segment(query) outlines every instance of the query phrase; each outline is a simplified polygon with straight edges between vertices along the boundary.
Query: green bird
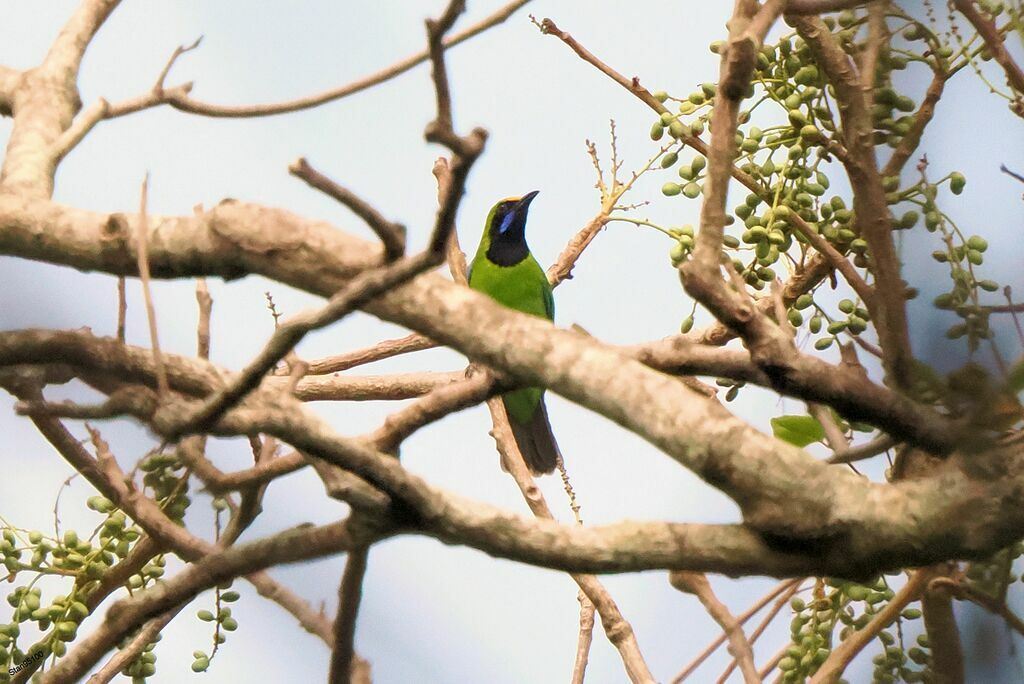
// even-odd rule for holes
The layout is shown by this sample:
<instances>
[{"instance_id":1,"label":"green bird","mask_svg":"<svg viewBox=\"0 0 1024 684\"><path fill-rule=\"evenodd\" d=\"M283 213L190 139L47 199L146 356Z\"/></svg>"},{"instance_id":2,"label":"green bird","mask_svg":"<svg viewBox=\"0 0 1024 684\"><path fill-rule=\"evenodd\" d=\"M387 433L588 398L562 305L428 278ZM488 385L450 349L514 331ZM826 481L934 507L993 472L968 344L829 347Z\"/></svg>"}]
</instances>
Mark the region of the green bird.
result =
<instances>
[{"instance_id":1,"label":"green bird","mask_svg":"<svg viewBox=\"0 0 1024 684\"><path fill-rule=\"evenodd\" d=\"M484 293L508 308L554 321L554 304L551 287L544 271L530 252L524 235L529 205L539 192L533 191L520 198L507 198L497 203L489 212L480 243L470 267L468 282L471 288ZM534 474L546 474L554 470L560 457L560 452L553 436L544 401L544 388L529 387L508 392L502 396L514 437L527 465Z\"/></svg>"}]
</instances>

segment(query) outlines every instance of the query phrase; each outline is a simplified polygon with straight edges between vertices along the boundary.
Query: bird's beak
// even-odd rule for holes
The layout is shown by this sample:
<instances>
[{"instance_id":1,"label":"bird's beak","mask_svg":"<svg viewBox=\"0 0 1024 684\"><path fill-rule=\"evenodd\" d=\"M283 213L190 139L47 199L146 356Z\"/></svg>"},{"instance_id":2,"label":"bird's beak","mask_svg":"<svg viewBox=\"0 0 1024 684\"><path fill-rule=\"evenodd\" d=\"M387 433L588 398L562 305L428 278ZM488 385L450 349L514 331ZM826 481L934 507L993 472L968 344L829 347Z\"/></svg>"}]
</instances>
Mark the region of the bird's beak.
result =
<instances>
[{"instance_id":1,"label":"bird's beak","mask_svg":"<svg viewBox=\"0 0 1024 684\"><path fill-rule=\"evenodd\" d=\"M535 190L525 195L516 203L515 210L517 214L525 215L531 202L540 192Z\"/></svg>"}]
</instances>

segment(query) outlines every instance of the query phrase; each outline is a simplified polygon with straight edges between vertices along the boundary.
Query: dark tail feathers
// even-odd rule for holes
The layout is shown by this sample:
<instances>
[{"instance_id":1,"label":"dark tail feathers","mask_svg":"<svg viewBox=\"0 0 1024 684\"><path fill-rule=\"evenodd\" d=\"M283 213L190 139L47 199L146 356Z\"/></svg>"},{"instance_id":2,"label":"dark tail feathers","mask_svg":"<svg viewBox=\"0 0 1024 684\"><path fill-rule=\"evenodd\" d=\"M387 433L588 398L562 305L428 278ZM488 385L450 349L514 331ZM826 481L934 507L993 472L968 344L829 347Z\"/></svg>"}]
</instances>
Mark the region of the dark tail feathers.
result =
<instances>
[{"instance_id":1,"label":"dark tail feathers","mask_svg":"<svg viewBox=\"0 0 1024 684\"><path fill-rule=\"evenodd\" d=\"M514 420L509 411L509 421L514 437L526 464L532 473L536 475L551 473L555 469L560 456L560 452L552 432L544 401L542 399L530 422L526 424Z\"/></svg>"}]
</instances>

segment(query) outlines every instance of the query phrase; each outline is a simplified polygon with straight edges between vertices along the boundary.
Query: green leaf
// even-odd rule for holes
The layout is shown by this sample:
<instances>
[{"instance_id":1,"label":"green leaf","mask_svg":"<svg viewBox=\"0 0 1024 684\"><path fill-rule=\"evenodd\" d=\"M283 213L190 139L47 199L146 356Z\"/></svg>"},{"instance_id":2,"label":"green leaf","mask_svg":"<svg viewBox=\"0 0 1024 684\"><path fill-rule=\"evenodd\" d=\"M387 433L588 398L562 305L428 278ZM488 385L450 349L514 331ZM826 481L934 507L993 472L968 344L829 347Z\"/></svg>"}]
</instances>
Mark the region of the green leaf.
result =
<instances>
[{"instance_id":1,"label":"green leaf","mask_svg":"<svg viewBox=\"0 0 1024 684\"><path fill-rule=\"evenodd\" d=\"M824 437L824 431L818 420L808 415L784 415L770 420L775 437L799 447L803 447L814 442L821 441Z\"/></svg>"}]
</instances>

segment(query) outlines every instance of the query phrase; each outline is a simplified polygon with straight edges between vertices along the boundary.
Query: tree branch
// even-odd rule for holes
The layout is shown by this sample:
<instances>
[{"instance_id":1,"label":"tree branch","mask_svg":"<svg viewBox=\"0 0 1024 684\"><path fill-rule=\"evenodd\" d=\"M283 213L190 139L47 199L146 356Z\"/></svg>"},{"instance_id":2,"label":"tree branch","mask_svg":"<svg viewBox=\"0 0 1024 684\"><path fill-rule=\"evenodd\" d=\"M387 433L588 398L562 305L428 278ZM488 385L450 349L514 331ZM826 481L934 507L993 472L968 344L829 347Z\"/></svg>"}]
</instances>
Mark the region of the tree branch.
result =
<instances>
[{"instance_id":1,"label":"tree branch","mask_svg":"<svg viewBox=\"0 0 1024 684\"><path fill-rule=\"evenodd\" d=\"M744 681L748 684L759 684L761 680L754 664L751 646L743 632L742 625L715 595L705 575L700 573L677 571L669 574L670 583L680 591L695 595L710 615L722 628L730 643L729 651L734 657L740 668Z\"/></svg>"},{"instance_id":2,"label":"tree branch","mask_svg":"<svg viewBox=\"0 0 1024 684\"><path fill-rule=\"evenodd\" d=\"M406 244L406 229L404 225L387 220L371 205L310 166L305 158L300 158L289 167L289 172L347 207L363 220L377 235L383 244L385 261L391 262L404 255Z\"/></svg>"},{"instance_id":3,"label":"tree branch","mask_svg":"<svg viewBox=\"0 0 1024 684\"><path fill-rule=\"evenodd\" d=\"M981 36L996 62L1002 67L1006 75L1007 83L1018 93L1018 97L1024 96L1024 73L1007 50L999 30L993 22L980 13L972 0L953 0L953 4L959 12L965 16Z\"/></svg>"},{"instance_id":4,"label":"tree branch","mask_svg":"<svg viewBox=\"0 0 1024 684\"><path fill-rule=\"evenodd\" d=\"M110 607L103 623L88 635L78 640L75 646L56 665L41 676L41 684L54 684L80 679L126 634L145 621L191 599L202 591L226 580L279 564L300 561L348 550L361 543L367 533L350 528L346 520L319 527L299 527L265 539L211 553L162 583L129 598L122 599Z\"/></svg>"},{"instance_id":5,"label":"tree branch","mask_svg":"<svg viewBox=\"0 0 1024 684\"><path fill-rule=\"evenodd\" d=\"M408 57L380 71L348 84L325 92L281 103L258 105L230 106L203 102L189 97L184 93L175 93L168 101L175 109L203 116L229 118L249 118L283 114L311 108L349 96L385 82L429 60L429 51L425 50ZM443 46L450 48L474 37L493 27L502 23L530 0L517 0L504 6L482 20L444 39Z\"/></svg>"},{"instance_id":6,"label":"tree branch","mask_svg":"<svg viewBox=\"0 0 1024 684\"><path fill-rule=\"evenodd\" d=\"M865 302L872 314L884 354L883 363L889 380L895 388L908 388L913 359L906 316L906 286L900 275L900 264L893 240L891 218L874 152L872 119L855 69L824 23L817 17L790 16L789 20L810 48L815 59L834 88L839 106L843 137L848 153L843 162L853 190L856 227L868 244L875 281L874 295Z\"/></svg>"},{"instance_id":7,"label":"tree branch","mask_svg":"<svg viewBox=\"0 0 1024 684\"><path fill-rule=\"evenodd\" d=\"M932 659L931 667L937 684L962 684L964 680L964 657L959 632L953 611L951 590L943 581L952 569L947 568L939 572L939 576L928 582L921 596L921 603L925 629L928 636Z\"/></svg>"},{"instance_id":8,"label":"tree branch","mask_svg":"<svg viewBox=\"0 0 1024 684\"><path fill-rule=\"evenodd\" d=\"M334 645L331 657L328 679L329 684L351 684L355 654L354 642L355 636L355 624L362 595L362 584L366 573L369 546L357 546L349 551L338 594L339 598L339 606L333 629Z\"/></svg>"},{"instance_id":9,"label":"tree branch","mask_svg":"<svg viewBox=\"0 0 1024 684\"><path fill-rule=\"evenodd\" d=\"M837 681L854 657L859 653L886 627L897 619L904 608L919 597L924 590L927 583L934 575L931 569L924 568L914 572L907 582L883 608L879 610L865 627L852 633L836 647L832 651L810 680L810 684L830 684Z\"/></svg>"}]
</instances>

